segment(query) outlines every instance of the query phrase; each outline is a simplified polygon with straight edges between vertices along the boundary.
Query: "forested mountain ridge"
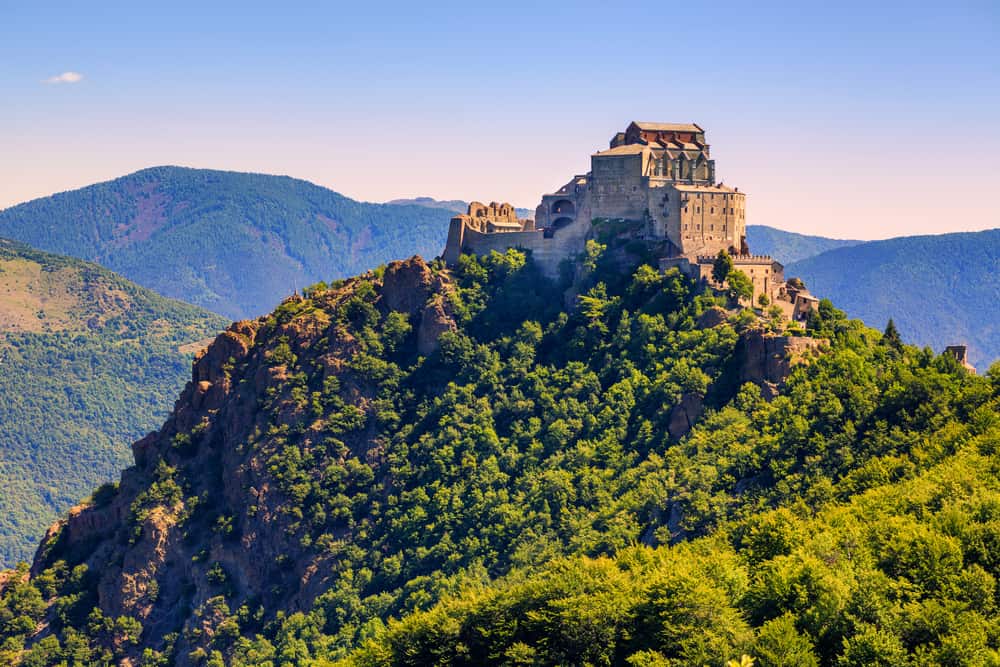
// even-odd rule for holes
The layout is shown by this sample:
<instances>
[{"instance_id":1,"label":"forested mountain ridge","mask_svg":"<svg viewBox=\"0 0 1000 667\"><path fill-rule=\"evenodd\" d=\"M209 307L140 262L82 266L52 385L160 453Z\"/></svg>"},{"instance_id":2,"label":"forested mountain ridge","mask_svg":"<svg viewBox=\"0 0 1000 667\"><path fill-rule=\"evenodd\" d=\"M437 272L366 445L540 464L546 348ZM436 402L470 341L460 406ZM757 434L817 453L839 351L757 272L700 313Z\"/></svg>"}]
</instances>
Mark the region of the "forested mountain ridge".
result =
<instances>
[{"instance_id":1,"label":"forested mountain ridge","mask_svg":"<svg viewBox=\"0 0 1000 667\"><path fill-rule=\"evenodd\" d=\"M85 496L100 482L115 478L128 459L128 443L160 423L184 381L194 347L215 335L227 323L222 318L196 307L161 297L91 263L41 252L16 242L0 238L0 568L30 557L48 524Z\"/></svg>"},{"instance_id":2,"label":"forested mountain ridge","mask_svg":"<svg viewBox=\"0 0 1000 667\"><path fill-rule=\"evenodd\" d=\"M748 242L753 253L772 256L780 262L786 265L811 257L836 248L852 246L865 243L859 240L836 239L819 236L801 234L763 225L747 225L747 232Z\"/></svg>"},{"instance_id":3,"label":"forested mountain ridge","mask_svg":"<svg viewBox=\"0 0 1000 667\"><path fill-rule=\"evenodd\" d=\"M137 464L50 531L31 568L0 577L0 656L15 664L124 662L136 665L513 664L720 665L748 654L760 665L987 664L1000 658L1000 620L996 613L1000 492L1000 367L983 378L967 374L953 359L912 348L849 319L825 300L806 328L823 350L795 362L775 398L767 402L756 384L740 384L747 361L741 342L784 325L743 310L719 317L724 298L701 290L678 273L621 267L630 248L591 245L575 273L556 287L518 251L464 258L453 271L415 259L329 285L316 285L263 318L234 324L196 361L191 379L164 428L133 445ZM671 428L680 410L694 425L688 432Z\"/></svg>"},{"instance_id":4,"label":"forested mountain ridge","mask_svg":"<svg viewBox=\"0 0 1000 667\"><path fill-rule=\"evenodd\" d=\"M851 315L875 326L883 326L891 317L907 341L941 350L952 344L968 344L970 361L983 373L1000 355L1000 280L1000 228L988 231L894 238L831 250L786 266L786 274L801 277L815 294L831 298Z\"/></svg>"},{"instance_id":5,"label":"forested mountain ridge","mask_svg":"<svg viewBox=\"0 0 1000 667\"><path fill-rule=\"evenodd\" d=\"M393 259L420 253L433 257L440 252L450 216L449 212L421 206L362 203L308 182L280 176L165 166L146 169L110 181L36 200L0 211L0 235L16 239L40 249L97 262L150 289L233 318L253 316L268 312L285 296L312 282L351 275Z\"/></svg>"},{"instance_id":6,"label":"forested mountain ridge","mask_svg":"<svg viewBox=\"0 0 1000 667\"><path fill-rule=\"evenodd\" d=\"M442 209L454 213L467 213L470 202L462 200L437 200L430 197L423 196L412 198L403 198L391 200L385 203L396 205L417 205L432 208ZM536 216L534 209L516 207L515 212L518 217L532 219Z\"/></svg>"}]
</instances>

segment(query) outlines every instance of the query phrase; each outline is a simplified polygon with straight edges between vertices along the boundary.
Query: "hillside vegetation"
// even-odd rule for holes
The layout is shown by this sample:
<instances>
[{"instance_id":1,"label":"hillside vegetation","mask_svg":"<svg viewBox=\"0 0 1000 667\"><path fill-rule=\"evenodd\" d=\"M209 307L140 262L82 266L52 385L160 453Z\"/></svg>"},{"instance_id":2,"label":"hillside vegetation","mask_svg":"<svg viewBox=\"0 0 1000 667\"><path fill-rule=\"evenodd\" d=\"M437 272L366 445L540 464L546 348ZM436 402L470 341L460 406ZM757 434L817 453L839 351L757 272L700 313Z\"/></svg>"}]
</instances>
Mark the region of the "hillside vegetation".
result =
<instances>
[{"instance_id":1,"label":"hillside vegetation","mask_svg":"<svg viewBox=\"0 0 1000 667\"><path fill-rule=\"evenodd\" d=\"M982 232L896 238L832 250L787 266L786 275L800 276L814 294L831 298L851 315L875 326L883 326L891 317L907 342L940 350L950 344L968 344L970 361L984 372L1000 355L1000 253L1000 228Z\"/></svg>"},{"instance_id":2,"label":"hillside vegetation","mask_svg":"<svg viewBox=\"0 0 1000 667\"><path fill-rule=\"evenodd\" d=\"M153 167L110 181L40 199L0 211L0 234L45 250L96 262L157 293L198 305L231 318L254 316L270 311L282 298L316 281L351 275L396 258L419 252L433 257L441 251L450 215L448 211L413 205L372 204L355 201L325 188L289 177L174 167Z\"/></svg>"},{"instance_id":3,"label":"hillside vegetation","mask_svg":"<svg viewBox=\"0 0 1000 667\"><path fill-rule=\"evenodd\" d=\"M198 308L166 299L139 287L98 266L70 258L39 252L19 243L0 239L0 568L30 557L49 523L103 482L114 478L129 459L128 443L160 424L187 377L192 352L182 352L179 347L205 341L226 324L223 319Z\"/></svg>"},{"instance_id":4,"label":"hillside vegetation","mask_svg":"<svg viewBox=\"0 0 1000 667\"><path fill-rule=\"evenodd\" d=\"M232 325L195 364L193 377L163 429L135 444L136 465L69 515L42 545L30 575L25 567L0 579L0 657L13 664L254 665L424 665L431 664L722 665L747 655L759 666L978 665L1000 661L997 578L1000 574L1000 366L985 376L970 376L951 358L900 345L823 302L807 326L821 350L794 360L776 398L766 401L758 384L746 383L752 329L765 325L746 309L719 319L720 296L702 292L676 272L621 268L626 249L591 244L573 279L574 299L542 277L519 251L462 260L454 271L416 259L329 285L316 285L262 319ZM680 413L695 423L689 432L674 428Z\"/></svg>"}]
</instances>

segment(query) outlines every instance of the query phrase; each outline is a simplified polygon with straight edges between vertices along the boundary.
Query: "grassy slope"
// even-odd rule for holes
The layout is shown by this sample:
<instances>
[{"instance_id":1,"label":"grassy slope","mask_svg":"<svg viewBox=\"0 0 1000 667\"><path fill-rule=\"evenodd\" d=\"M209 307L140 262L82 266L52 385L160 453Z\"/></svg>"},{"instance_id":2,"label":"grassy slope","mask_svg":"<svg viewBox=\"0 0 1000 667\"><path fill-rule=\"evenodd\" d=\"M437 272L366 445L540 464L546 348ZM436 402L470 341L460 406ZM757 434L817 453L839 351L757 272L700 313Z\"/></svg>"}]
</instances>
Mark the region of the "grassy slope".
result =
<instances>
[{"instance_id":1,"label":"grassy slope","mask_svg":"<svg viewBox=\"0 0 1000 667\"><path fill-rule=\"evenodd\" d=\"M96 265L39 251L0 238L0 490L0 567L29 557L39 537L55 517L130 462L127 444L160 423L188 374L191 352L179 352L179 346L203 340L226 323L222 318L194 306L166 299L139 287Z\"/></svg>"},{"instance_id":2,"label":"grassy slope","mask_svg":"<svg viewBox=\"0 0 1000 667\"><path fill-rule=\"evenodd\" d=\"M375 204L355 201L320 186L287 177L173 167L155 167L106 182L32 201L0 212L0 236L17 239L41 249L97 262L143 286L236 319L267 312L293 290L318 281L350 275L392 259L419 253L435 257L441 250L451 212L422 206Z\"/></svg>"}]
</instances>

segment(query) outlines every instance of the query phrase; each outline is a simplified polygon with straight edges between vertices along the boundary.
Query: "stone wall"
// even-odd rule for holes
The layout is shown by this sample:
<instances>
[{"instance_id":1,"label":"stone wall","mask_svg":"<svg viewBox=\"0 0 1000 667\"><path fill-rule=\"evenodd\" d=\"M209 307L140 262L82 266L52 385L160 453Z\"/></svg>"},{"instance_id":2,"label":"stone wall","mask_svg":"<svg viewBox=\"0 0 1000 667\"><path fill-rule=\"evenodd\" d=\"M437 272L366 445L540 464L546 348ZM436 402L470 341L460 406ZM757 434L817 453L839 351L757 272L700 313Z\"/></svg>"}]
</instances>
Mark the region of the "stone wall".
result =
<instances>
[{"instance_id":1,"label":"stone wall","mask_svg":"<svg viewBox=\"0 0 1000 667\"><path fill-rule=\"evenodd\" d=\"M593 217L612 219L643 219L648 208L648 179L644 175L644 154L639 154L610 157L593 156L592 163L593 169L590 184L590 203Z\"/></svg>"},{"instance_id":2,"label":"stone wall","mask_svg":"<svg viewBox=\"0 0 1000 667\"><path fill-rule=\"evenodd\" d=\"M480 255L487 254L491 251L503 252L509 248L514 248L530 251L535 262L546 276L556 280L559 276L559 265L565 259L575 257L584 251L586 242L592 228L588 218L586 222L578 220L559 230L537 230L502 233L483 233L467 227L457 229L454 221L449 233L449 240L443 258L450 264L454 264L462 252Z\"/></svg>"},{"instance_id":3,"label":"stone wall","mask_svg":"<svg viewBox=\"0 0 1000 667\"><path fill-rule=\"evenodd\" d=\"M766 294L770 300L775 301L782 292L784 284L784 266L766 255L738 255L732 257L734 270L739 270L750 278L753 288L753 300L755 304L760 294ZM716 255L702 255L692 259L690 256L684 256L660 259L659 268L664 271L675 267L690 278L713 284L712 272Z\"/></svg>"}]
</instances>

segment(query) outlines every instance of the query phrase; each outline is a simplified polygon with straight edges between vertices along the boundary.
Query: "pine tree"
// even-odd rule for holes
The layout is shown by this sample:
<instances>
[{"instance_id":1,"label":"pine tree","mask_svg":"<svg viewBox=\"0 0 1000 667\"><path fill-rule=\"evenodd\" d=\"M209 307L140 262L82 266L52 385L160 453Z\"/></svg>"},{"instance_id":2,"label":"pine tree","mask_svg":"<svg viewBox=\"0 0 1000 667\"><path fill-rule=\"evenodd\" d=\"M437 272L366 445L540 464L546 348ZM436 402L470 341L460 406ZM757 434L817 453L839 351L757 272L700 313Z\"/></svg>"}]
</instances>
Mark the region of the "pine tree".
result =
<instances>
[{"instance_id":1,"label":"pine tree","mask_svg":"<svg viewBox=\"0 0 1000 667\"><path fill-rule=\"evenodd\" d=\"M893 319L889 319L881 340L881 344L897 350L901 349L903 344L901 337L894 323Z\"/></svg>"}]
</instances>

